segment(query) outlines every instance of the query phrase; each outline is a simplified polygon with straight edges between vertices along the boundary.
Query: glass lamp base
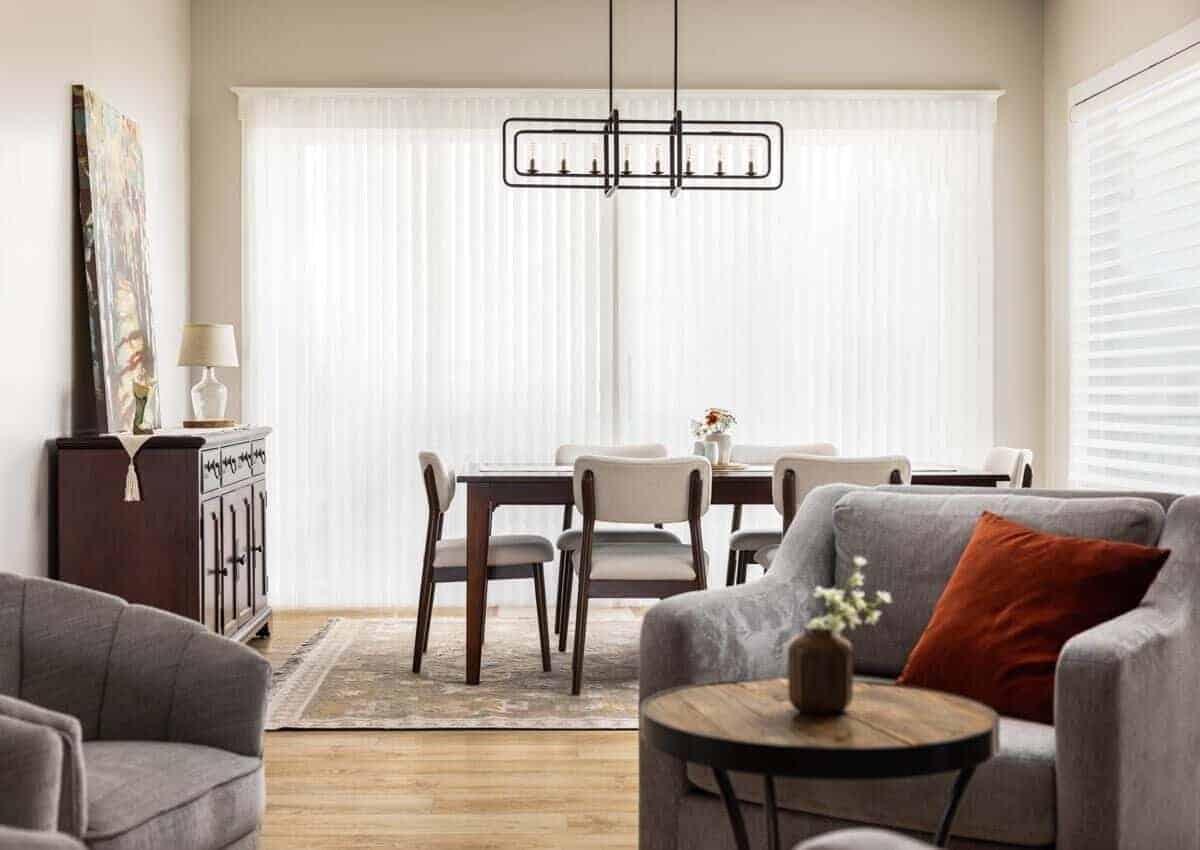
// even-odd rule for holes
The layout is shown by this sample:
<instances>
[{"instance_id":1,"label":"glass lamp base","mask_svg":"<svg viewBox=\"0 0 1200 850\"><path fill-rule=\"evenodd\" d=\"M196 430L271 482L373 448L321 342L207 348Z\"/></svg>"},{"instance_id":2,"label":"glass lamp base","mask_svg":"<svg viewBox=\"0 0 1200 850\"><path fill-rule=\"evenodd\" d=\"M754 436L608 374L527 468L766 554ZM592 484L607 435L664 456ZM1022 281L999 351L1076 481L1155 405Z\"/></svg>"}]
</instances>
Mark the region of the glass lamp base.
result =
<instances>
[{"instance_id":1,"label":"glass lamp base","mask_svg":"<svg viewBox=\"0 0 1200 850\"><path fill-rule=\"evenodd\" d=\"M191 397L194 414L197 420L217 420L224 419L228 395L227 387L217 379L213 367L205 367L202 379L191 388Z\"/></svg>"}]
</instances>

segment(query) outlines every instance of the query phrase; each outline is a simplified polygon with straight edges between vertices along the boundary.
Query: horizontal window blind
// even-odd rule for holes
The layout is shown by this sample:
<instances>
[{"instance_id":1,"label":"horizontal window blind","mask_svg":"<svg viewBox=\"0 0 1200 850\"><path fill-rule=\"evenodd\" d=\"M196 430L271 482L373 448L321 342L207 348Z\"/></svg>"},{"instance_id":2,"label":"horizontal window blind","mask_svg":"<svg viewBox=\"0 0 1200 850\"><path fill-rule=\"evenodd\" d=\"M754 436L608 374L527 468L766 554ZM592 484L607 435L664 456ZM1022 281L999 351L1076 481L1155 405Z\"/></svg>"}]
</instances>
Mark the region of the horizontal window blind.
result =
<instances>
[{"instance_id":1,"label":"horizontal window blind","mask_svg":"<svg viewBox=\"0 0 1200 850\"><path fill-rule=\"evenodd\" d=\"M1200 53L1197 49L1182 65L1127 81L1094 102L1074 110L1071 146L1071 344L1069 476L1072 486L1164 489L1185 492L1200 490Z\"/></svg>"}]
</instances>

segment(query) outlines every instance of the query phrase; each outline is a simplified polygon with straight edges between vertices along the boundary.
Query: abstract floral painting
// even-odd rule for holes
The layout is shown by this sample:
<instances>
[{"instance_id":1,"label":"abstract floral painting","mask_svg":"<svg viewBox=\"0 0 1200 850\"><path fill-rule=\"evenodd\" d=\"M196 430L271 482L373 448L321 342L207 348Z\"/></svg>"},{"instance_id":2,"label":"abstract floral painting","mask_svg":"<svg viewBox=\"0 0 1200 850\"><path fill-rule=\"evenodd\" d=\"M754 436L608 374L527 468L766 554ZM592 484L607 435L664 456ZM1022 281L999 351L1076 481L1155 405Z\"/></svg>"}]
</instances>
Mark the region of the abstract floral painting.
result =
<instances>
[{"instance_id":1,"label":"abstract floral painting","mask_svg":"<svg viewBox=\"0 0 1200 850\"><path fill-rule=\"evenodd\" d=\"M156 350L151 311L151 295L146 228L145 187L141 139L138 125L81 85L73 86L73 116L76 157L79 171L79 204L82 227L83 262L90 316L91 363L99 432L131 431L135 409L133 382L153 384L156 378ZM159 422L157 393L152 392L143 422L153 426Z\"/></svg>"}]
</instances>

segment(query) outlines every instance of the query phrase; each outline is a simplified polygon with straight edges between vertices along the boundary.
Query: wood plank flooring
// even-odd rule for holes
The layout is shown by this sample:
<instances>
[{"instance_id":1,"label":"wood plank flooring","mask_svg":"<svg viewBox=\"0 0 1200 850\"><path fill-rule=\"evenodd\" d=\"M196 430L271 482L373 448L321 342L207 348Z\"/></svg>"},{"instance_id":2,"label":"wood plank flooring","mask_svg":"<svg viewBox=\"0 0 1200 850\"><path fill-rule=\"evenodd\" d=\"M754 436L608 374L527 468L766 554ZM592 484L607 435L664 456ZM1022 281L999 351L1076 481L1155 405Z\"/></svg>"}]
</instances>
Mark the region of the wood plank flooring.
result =
<instances>
[{"instance_id":1,"label":"wood plank flooring","mask_svg":"<svg viewBox=\"0 0 1200 850\"><path fill-rule=\"evenodd\" d=\"M546 850L562 848L634 848L637 828L637 734L632 731L359 731L283 731L266 733L267 810L261 846L268 850L411 848L506 850ZM275 612L272 637L250 643L276 665L331 616L412 616L412 609L307 610Z\"/></svg>"}]
</instances>

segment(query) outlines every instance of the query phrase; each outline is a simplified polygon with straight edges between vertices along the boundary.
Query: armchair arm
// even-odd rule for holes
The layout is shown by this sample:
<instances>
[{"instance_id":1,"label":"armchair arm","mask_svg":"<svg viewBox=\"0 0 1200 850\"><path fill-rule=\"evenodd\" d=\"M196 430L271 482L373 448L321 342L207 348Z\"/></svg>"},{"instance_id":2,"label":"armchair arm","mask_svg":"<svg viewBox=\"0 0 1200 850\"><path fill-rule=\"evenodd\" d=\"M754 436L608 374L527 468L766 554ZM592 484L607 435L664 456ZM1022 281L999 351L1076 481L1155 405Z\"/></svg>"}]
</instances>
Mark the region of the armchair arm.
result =
<instances>
[{"instance_id":1,"label":"armchair arm","mask_svg":"<svg viewBox=\"0 0 1200 850\"><path fill-rule=\"evenodd\" d=\"M0 720L9 719L40 727L60 738L61 754L59 763L60 791L57 807L56 828L61 832L76 836L82 836L86 828L87 811L81 725L77 718L8 696L0 695ZM18 825L16 821L0 816L0 822Z\"/></svg>"},{"instance_id":2,"label":"armchair arm","mask_svg":"<svg viewBox=\"0 0 1200 850\"><path fill-rule=\"evenodd\" d=\"M58 825L62 782L63 745L58 733L41 725L0 715L0 823L24 829L54 831Z\"/></svg>"},{"instance_id":3,"label":"armchair arm","mask_svg":"<svg viewBox=\"0 0 1200 850\"><path fill-rule=\"evenodd\" d=\"M0 826L0 850L86 850L85 845L69 835L57 832L35 831Z\"/></svg>"},{"instance_id":4,"label":"armchair arm","mask_svg":"<svg viewBox=\"0 0 1200 850\"><path fill-rule=\"evenodd\" d=\"M1055 685L1056 773L1058 804L1058 849L1063 850L1115 850L1127 847L1193 847L1200 829L1196 792L1197 782L1196 753L1200 751L1200 726L1195 719L1200 697L1200 671L1194 657L1200 637L1195 608L1200 591L1200 498L1188 497L1172 506L1160 545L1173 551L1140 607L1074 637L1065 646L1058 662Z\"/></svg>"},{"instance_id":5,"label":"armchair arm","mask_svg":"<svg viewBox=\"0 0 1200 850\"><path fill-rule=\"evenodd\" d=\"M645 615L640 638L640 695L642 700L664 689L690 684L758 679L782 675L786 668L784 647L814 613L811 590L818 584L831 582L834 556L833 504L853 487L833 484L810 492L787 532L769 571L763 579L749 584L684 594L660 602ZM640 850L676 850L677 809L688 788L684 763L649 747L643 742L640 747Z\"/></svg>"}]
</instances>

